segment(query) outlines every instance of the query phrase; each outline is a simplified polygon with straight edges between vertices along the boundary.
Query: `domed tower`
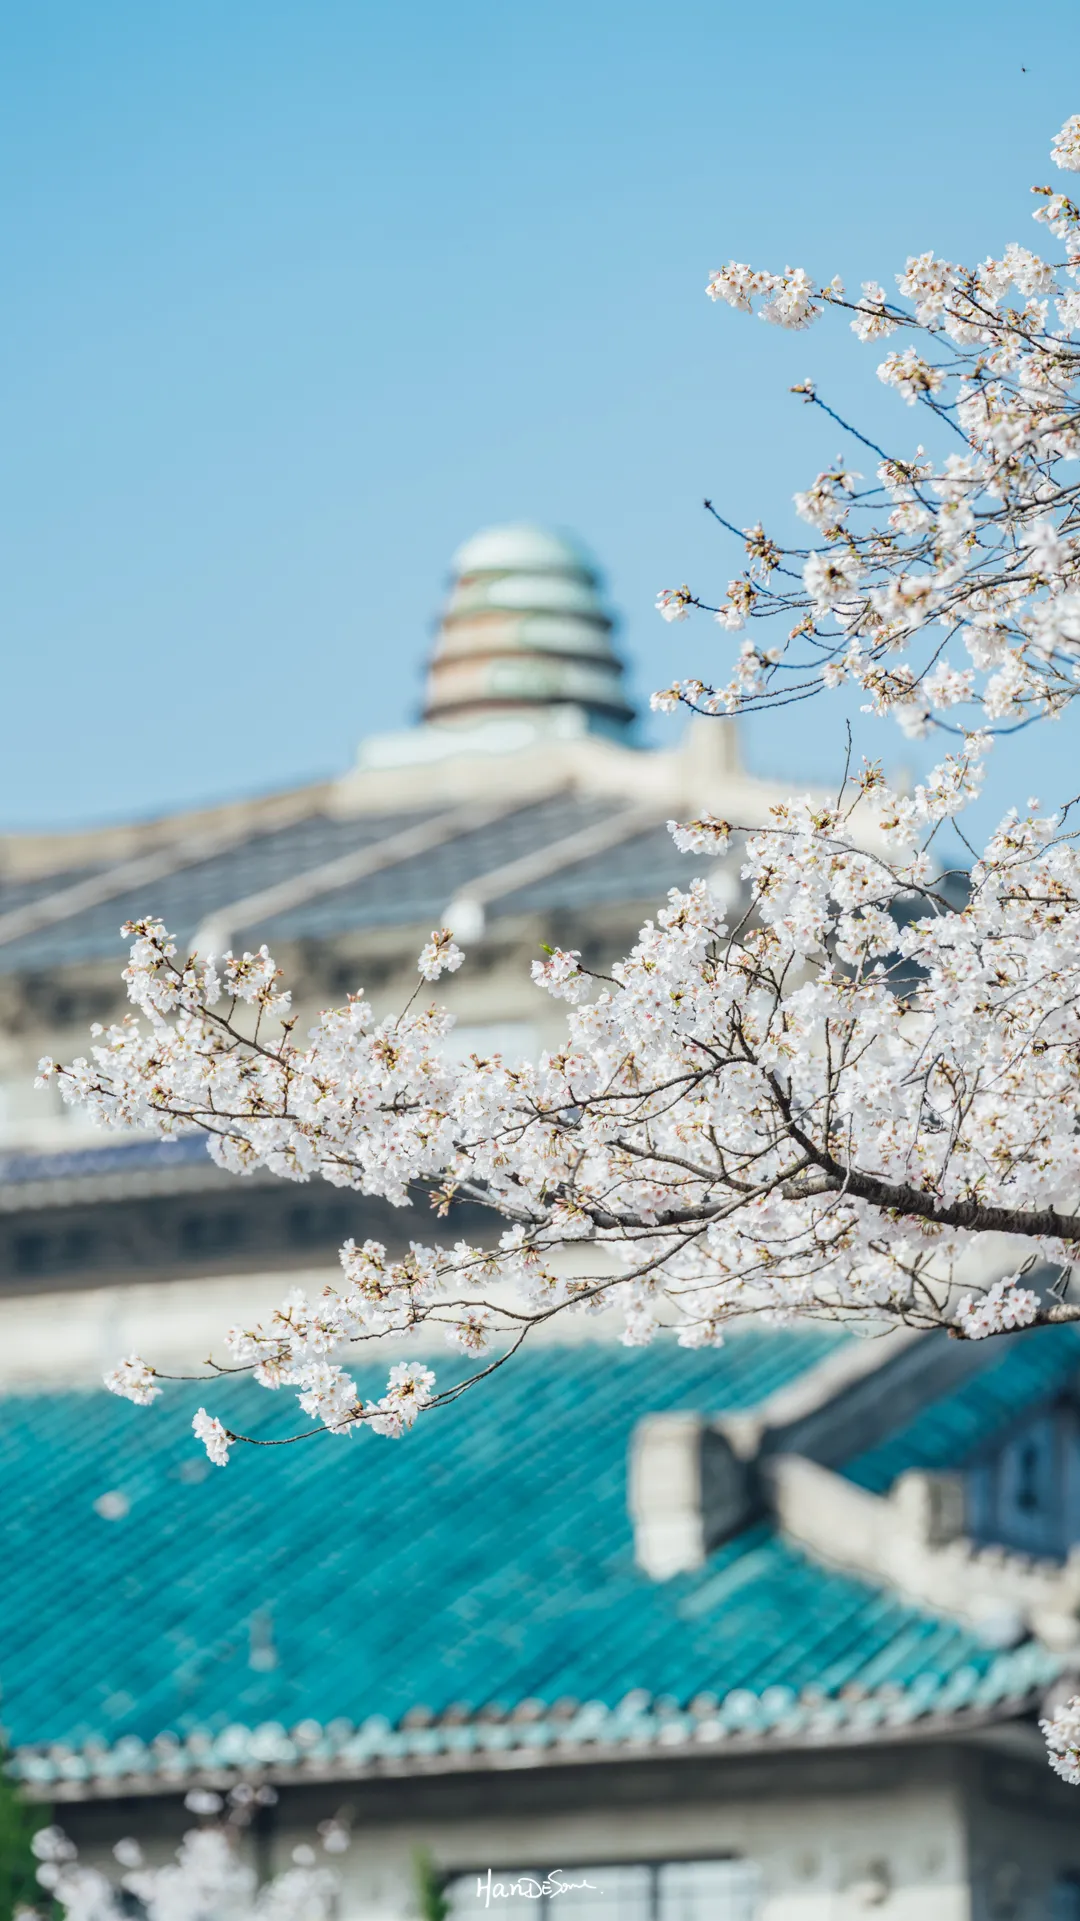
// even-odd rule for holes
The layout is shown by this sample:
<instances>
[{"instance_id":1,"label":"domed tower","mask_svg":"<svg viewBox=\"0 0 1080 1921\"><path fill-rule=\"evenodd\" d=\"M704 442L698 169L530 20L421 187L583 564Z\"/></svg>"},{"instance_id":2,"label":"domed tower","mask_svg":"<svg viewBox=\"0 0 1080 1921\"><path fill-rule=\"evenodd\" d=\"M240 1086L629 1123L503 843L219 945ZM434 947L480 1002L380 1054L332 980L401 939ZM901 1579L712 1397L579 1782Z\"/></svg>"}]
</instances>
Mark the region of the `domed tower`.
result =
<instances>
[{"instance_id":1,"label":"domed tower","mask_svg":"<svg viewBox=\"0 0 1080 1921\"><path fill-rule=\"evenodd\" d=\"M454 557L451 588L428 669L423 720L440 724L473 723L511 713L541 719L555 709L578 709L590 730L625 738L636 716L625 691L623 666L612 646L613 619L602 600L598 570L584 551L567 537L524 523L488 530L467 541Z\"/></svg>"}]
</instances>

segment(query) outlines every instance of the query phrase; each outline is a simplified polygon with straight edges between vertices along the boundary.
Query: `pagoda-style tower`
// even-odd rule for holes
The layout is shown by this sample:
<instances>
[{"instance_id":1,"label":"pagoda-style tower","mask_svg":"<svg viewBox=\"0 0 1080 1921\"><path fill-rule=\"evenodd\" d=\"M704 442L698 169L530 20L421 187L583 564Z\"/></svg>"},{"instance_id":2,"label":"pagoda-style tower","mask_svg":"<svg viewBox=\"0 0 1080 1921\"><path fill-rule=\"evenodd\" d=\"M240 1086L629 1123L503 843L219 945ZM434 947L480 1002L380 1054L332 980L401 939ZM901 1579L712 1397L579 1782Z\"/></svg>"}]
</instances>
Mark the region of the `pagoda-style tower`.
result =
<instances>
[{"instance_id":1,"label":"pagoda-style tower","mask_svg":"<svg viewBox=\"0 0 1080 1921\"><path fill-rule=\"evenodd\" d=\"M454 557L451 589L429 665L423 719L440 724L473 723L509 712L542 720L556 710L572 708L583 714L588 730L626 737L635 716L625 690L623 666L610 642L614 623L601 595L599 574L590 557L570 538L524 523L488 530L469 540Z\"/></svg>"}]
</instances>

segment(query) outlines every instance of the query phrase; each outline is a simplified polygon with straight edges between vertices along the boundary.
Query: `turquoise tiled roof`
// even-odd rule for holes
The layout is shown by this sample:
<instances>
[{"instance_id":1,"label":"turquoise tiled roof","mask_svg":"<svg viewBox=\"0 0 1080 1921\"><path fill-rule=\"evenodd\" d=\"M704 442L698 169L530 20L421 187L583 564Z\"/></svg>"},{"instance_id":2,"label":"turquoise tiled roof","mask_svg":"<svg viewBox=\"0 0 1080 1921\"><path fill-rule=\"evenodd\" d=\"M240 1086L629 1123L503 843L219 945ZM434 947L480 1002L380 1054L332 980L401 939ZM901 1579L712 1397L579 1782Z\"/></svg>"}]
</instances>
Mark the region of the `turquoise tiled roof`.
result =
<instances>
[{"instance_id":1,"label":"turquoise tiled roof","mask_svg":"<svg viewBox=\"0 0 1080 1921\"><path fill-rule=\"evenodd\" d=\"M1026 1409L1053 1397L1080 1373L1080 1329L1067 1325L994 1340L983 1368L924 1409L874 1447L851 1461L843 1470L848 1477L872 1492L884 1493L901 1473L910 1469L935 1470L961 1466L995 1435L1009 1428Z\"/></svg>"},{"instance_id":2,"label":"turquoise tiled roof","mask_svg":"<svg viewBox=\"0 0 1080 1921\"><path fill-rule=\"evenodd\" d=\"M719 1550L699 1572L656 1584L635 1569L625 1492L630 1431L644 1412L683 1407L715 1412L751 1407L827 1352L836 1338L822 1330L747 1330L718 1353L599 1346L537 1349L396 1444L365 1433L265 1452L241 1449L227 1471L209 1467L190 1436L190 1415L201 1398L237 1428L287 1420L289 1405L239 1381L171 1391L148 1411L95 1392L9 1398L0 1421L3 1504L0 1607L4 1723L34 1779L191 1767L330 1752L359 1766L365 1757L560 1741L718 1739L743 1730L828 1728L839 1720L894 1721L1027 1695L1054 1670L1040 1648L993 1654L965 1629L817 1565L760 1524Z\"/></svg>"}]
</instances>

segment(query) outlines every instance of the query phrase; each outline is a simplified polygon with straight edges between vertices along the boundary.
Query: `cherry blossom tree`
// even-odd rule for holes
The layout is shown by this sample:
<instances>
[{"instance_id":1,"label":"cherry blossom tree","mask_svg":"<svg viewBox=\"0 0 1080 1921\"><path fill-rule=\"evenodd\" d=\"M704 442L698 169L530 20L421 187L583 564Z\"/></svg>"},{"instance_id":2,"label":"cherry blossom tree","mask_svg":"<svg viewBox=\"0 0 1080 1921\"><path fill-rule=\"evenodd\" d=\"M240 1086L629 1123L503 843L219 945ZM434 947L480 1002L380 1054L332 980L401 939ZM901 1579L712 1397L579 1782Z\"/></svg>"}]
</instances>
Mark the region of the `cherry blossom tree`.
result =
<instances>
[{"instance_id":1,"label":"cherry blossom tree","mask_svg":"<svg viewBox=\"0 0 1080 1921\"><path fill-rule=\"evenodd\" d=\"M294 1847L290 1865L260 1885L254 1869L242 1858L239 1837L261 1801L277 1798L272 1789L240 1783L226 1799L210 1790L195 1789L185 1798L188 1810L203 1819L186 1833L173 1858L156 1866L148 1862L136 1840L123 1838L114 1846L112 1871L82 1862L70 1838L56 1825L39 1830L30 1843L38 1860L37 1879L50 1912L61 1912L65 1921L120 1921L135 1908L150 1921L203 1921L211 1914L218 1921L332 1921L338 1909L339 1877L324 1856L337 1856L349 1846L349 1830L336 1818L323 1823L319 1830L320 1850L304 1842ZM38 1909L27 1904L15 1911L22 1921L38 1921Z\"/></svg>"},{"instance_id":2,"label":"cherry blossom tree","mask_svg":"<svg viewBox=\"0 0 1080 1921\"><path fill-rule=\"evenodd\" d=\"M446 1404L509 1359L553 1315L617 1310L632 1344L670 1327L684 1345L719 1345L729 1319L750 1313L947 1329L965 1339L1080 1317L1066 1290L1080 1238L1080 874L1074 799L1053 812L1011 811L973 860L960 905L934 857L934 837L977 796L995 733L1060 717L1080 688L1080 211L1064 193L1038 186L1036 214L1057 258L1015 244L971 269L921 253L897 277L898 299L871 282L852 301L840 283L730 263L711 277L709 296L789 329L845 312L860 344L898 336L876 371L905 407L919 410L925 441L892 453L850 428L874 462L871 480L836 464L794 497L812 544L787 549L759 524L741 533L748 564L714 606L686 586L660 594L660 613L677 622L703 611L742 639L727 683L681 680L655 697L657 706L739 714L853 685L908 734L939 733L948 752L912 795L892 791L877 767L845 768L833 799L792 798L765 826L708 819L671 825L677 844L706 858L737 851L746 891L729 917L702 880L673 892L608 977L559 950L533 965L537 987L568 1003L564 1042L533 1065L447 1058L448 1014L418 1001L380 1021L360 991L300 1036L270 954L182 955L160 922L135 922L126 979L134 1012L67 1068L45 1060L40 1074L107 1128L204 1133L214 1161L233 1173L323 1180L406 1207L425 1194L444 1220L461 1199L488 1209L493 1231L477 1245L433 1236L396 1259L373 1240L341 1248L342 1281L314 1301L295 1293L265 1325L231 1330L219 1371L248 1371L265 1389L292 1388L319 1431L403 1436L423 1410ZM435 1329L460 1351L449 1386L415 1358L392 1367L383 1395L365 1403L344 1361L348 1348L392 1333L429 1349ZM1080 1781L1080 1705L1073 1703L1047 1727L1053 1765ZM162 1390L153 1364L132 1355L108 1377L114 1391L146 1404ZM465 958L444 929L419 956L420 989ZM240 1437L202 1409L194 1429L220 1465ZM1059 168L1080 172L1080 116L1071 118L1051 150ZM809 380L795 391L837 420Z\"/></svg>"},{"instance_id":3,"label":"cherry blossom tree","mask_svg":"<svg viewBox=\"0 0 1080 1921\"><path fill-rule=\"evenodd\" d=\"M895 302L873 281L852 301L837 278L818 288L802 269L771 273L731 261L711 276L708 296L788 329L805 330L828 309L846 310L858 341L872 343L897 334L909 344L890 350L877 368L878 378L925 418L932 447L890 453L839 419L808 380L793 390L845 428L875 460L873 483L837 464L794 497L797 513L819 538L816 546L786 551L758 525L742 534L749 563L712 612L724 630L747 633L727 685L681 680L656 698L663 707L682 700L706 712L739 712L851 682L867 692L876 711L892 713L908 734L923 734L949 708L975 710L985 726L1059 714L1075 695L1080 622L1076 544L1078 484L1069 471L1080 450L1076 389L1080 328L1080 210L1065 194L1037 185L1035 219L1059 245L1061 260L1049 260L1013 242L971 270L923 252L908 259ZM1080 173L1080 115L1074 115L1058 134L1051 153L1059 168ZM686 586L660 594L658 608L671 621L705 604ZM774 622L767 645L748 637L754 622ZM954 638L965 648L966 664L956 665L945 653Z\"/></svg>"},{"instance_id":4,"label":"cherry blossom tree","mask_svg":"<svg viewBox=\"0 0 1080 1921\"><path fill-rule=\"evenodd\" d=\"M1080 409L1080 212L1065 195L1038 187L1036 215L1064 257L1048 261L1014 243L973 270L920 254L898 275L898 301L871 283L851 302L840 283L728 264L709 280L709 295L792 329L844 310L860 343L906 334L877 370L905 405L923 410L933 451L873 452L874 481L835 467L794 497L814 544L786 550L757 525L744 535L748 566L712 612L727 632L772 621L770 644L744 637L726 686L684 679L656 697L657 704L736 713L854 683L908 732L941 731L949 752L913 795L892 791L875 765L844 769L834 799L793 798L763 827L709 818L670 826L679 846L708 858L738 852L746 892L728 916L703 880L671 893L628 956L601 977L561 950L533 964L536 986L568 1003L564 1043L532 1065L447 1058L448 1015L417 995L465 958L446 929L434 933L419 958L418 992L400 1015L377 1021L361 991L300 1036L270 954L182 955L160 922L135 922L126 981L134 1012L67 1068L45 1060L40 1075L106 1127L173 1135L200 1129L221 1168L330 1182L404 1207L425 1194L443 1219L464 1199L488 1209L493 1231L477 1245L434 1235L396 1259L374 1241L341 1249L342 1282L314 1301L295 1294L265 1325L229 1332L227 1364L268 1388L293 1387L305 1412L331 1433L403 1435L424 1408L445 1404L505 1361L554 1314L619 1310L630 1343L670 1326L684 1345L720 1344L729 1319L752 1312L947 1328L963 1339L1080 1316L1065 1294L1080 1230L1080 864L1070 802L1054 814L1010 812L973 863L959 907L934 858L934 837L976 797L995 729L1060 716L1080 685ZM416 1339L437 1330L475 1363L441 1386L428 1364L409 1359L391 1369L384 1394L365 1404L342 1358L347 1347L391 1334ZM108 1379L114 1391L147 1403L161 1391L153 1363L131 1356ZM239 1437L202 1409L195 1430L218 1463ZM1072 118L1052 148L1058 166L1080 172L1080 116ZM682 621L707 604L686 586L659 596L664 616Z\"/></svg>"},{"instance_id":5,"label":"cherry blossom tree","mask_svg":"<svg viewBox=\"0 0 1080 1921\"><path fill-rule=\"evenodd\" d=\"M733 713L854 682L910 733L949 727L955 747L913 796L892 793L876 767L846 771L834 804L795 799L755 831L711 819L671 825L679 846L710 857L741 847L747 899L733 926L702 882L672 893L629 956L602 979L558 950L533 966L538 986L569 1003L565 1045L528 1068L444 1056L449 1017L432 1005L377 1023L361 992L299 1040L270 955L182 956L160 923L137 922L126 979L138 1016L96 1037L90 1059L41 1071L106 1127L204 1131L217 1163L239 1175L261 1166L287 1179L321 1178L405 1205L424 1189L443 1216L460 1197L489 1208L496 1230L485 1245L414 1245L398 1260L374 1242L342 1248L343 1284L315 1304L294 1297L267 1326L229 1334L231 1361L268 1387L295 1386L304 1409L335 1432L404 1433L422 1407L456 1396L416 1361L393 1368L384 1397L366 1406L336 1355L343 1344L437 1324L487 1372L555 1312L620 1307L631 1342L671 1323L686 1345L720 1342L725 1320L749 1310L944 1325L967 1337L1080 1315L1080 1308L1021 1282L1035 1265L1067 1280L1077 1238L1080 876L1070 815L1009 814L972 867L966 904L955 912L931 855L933 836L977 794L994 725L1060 715L1076 690L1080 621L1077 373L1080 368L1080 212L1066 196L1040 187L1037 214L1066 256L1055 264L1015 244L973 270L920 254L898 275L899 302L870 282L852 303L837 279L818 289L802 270L773 274L730 263L709 280L708 294L797 330L839 307L861 342L904 331L914 343L885 357L878 375L949 440L950 452L878 455L875 485L835 468L795 498L818 543L786 551L757 525L744 536L749 566L713 612L726 631L779 621L775 645L744 639L729 683L678 682L655 701ZM963 1291L964 1258L986 1234L1011 1236L1014 1270ZM146 1402L160 1390L154 1368L133 1356L109 1378L116 1391ZM462 952L442 929L419 957L421 983L461 965ZM1080 116L1072 118L1052 148L1058 165L1080 172ZM195 1429L221 1463L235 1437L201 1410ZM686 587L660 595L661 612L679 621L705 604ZM945 658L951 641L963 645L969 665Z\"/></svg>"}]
</instances>

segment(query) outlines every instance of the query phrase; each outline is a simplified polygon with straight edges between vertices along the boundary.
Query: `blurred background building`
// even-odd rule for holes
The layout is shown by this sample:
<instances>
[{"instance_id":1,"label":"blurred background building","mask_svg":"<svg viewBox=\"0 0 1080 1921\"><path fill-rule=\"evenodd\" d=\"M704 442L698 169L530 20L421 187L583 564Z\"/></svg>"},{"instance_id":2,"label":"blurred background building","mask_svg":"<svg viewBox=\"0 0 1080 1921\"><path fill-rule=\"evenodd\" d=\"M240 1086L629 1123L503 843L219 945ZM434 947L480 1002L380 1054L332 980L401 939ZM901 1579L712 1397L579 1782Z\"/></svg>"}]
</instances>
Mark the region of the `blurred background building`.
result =
<instances>
[{"instance_id":1,"label":"blurred background building","mask_svg":"<svg viewBox=\"0 0 1080 1921\"><path fill-rule=\"evenodd\" d=\"M641 748L600 575L575 540L521 525L481 533L457 554L415 727L368 740L338 780L165 819L0 841L0 1455L5 1485L0 1650L4 1717L23 1780L91 1847L132 1831L161 1846L190 1822L185 1795L262 1788L251 1841L264 1865L337 1814L353 1826L342 1921L418 1913L417 1850L428 1852L457 1915L503 1900L495 1885L562 1871L558 1913L604 1921L825 1921L877 1908L901 1921L1080 1915L1080 1802L1049 1774L1034 1721L1080 1660L1079 1338L1071 1328L977 1346L922 1337L853 1342L823 1327L748 1328L719 1352L625 1349L590 1322L572 1324L403 1444L330 1437L211 1468L189 1435L202 1399L240 1426L284 1436L291 1412L240 1382L177 1388L147 1413L103 1395L100 1374L132 1349L176 1374L197 1370L229 1324L261 1318L291 1286L322 1287L347 1236L401 1243L432 1225L347 1192L219 1173L200 1142L105 1138L32 1085L37 1058L85 1052L88 1027L123 1012L121 922L157 913L183 946L271 946L305 1016L362 985L381 1013L409 999L418 951L434 926L453 925L470 959L446 985L458 1052L532 1056L560 1033L560 1008L530 985L529 964L548 940L604 966L696 862L676 852L665 822L709 811L752 825L785 790L742 771L731 722L696 722L669 751ZM709 879L734 911L742 888L736 852Z\"/></svg>"}]
</instances>

